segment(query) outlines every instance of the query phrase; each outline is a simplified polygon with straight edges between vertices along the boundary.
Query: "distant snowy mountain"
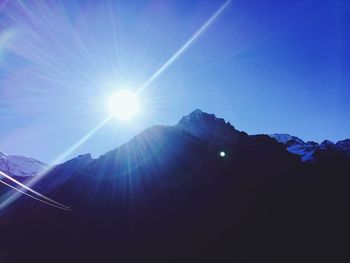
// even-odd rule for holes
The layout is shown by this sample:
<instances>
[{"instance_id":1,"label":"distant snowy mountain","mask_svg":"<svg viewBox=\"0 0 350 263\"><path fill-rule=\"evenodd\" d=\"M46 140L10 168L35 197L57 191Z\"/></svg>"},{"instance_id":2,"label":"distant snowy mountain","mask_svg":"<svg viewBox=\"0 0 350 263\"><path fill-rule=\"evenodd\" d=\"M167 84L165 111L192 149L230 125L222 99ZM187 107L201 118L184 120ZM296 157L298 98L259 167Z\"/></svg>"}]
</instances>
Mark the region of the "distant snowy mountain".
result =
<instances>
[{"instance_id":1,"label":"distant snowy mountain","mask_svg":"<svg viewBox=\"0 0 350 263\"><path fill-rule=\"evenodd\" d=\"M350 139L344 139L346 140L338 141L336 144L337 151L338 150L342 152L345 153L350 156Z\"/></svg>"},{"instance_id":2,"label":"distant snowy mountain","mask_svg":"<svg viewBox=\"0 0 350 263\"><path fill-rule=\"evenodd\" d=\"M333 150L338 151L350 156L350 141L349 139L337 142L336 144L328 140L323 141L321 144L311 141L305 142L301 139L297 137L286 134L271 134L270 137L275 139L278 142L284 145L288 151L292 153L300 156L302 161L307 162L305 161L310 161L314 159L314 155L316 151L320 151Z\"/></svg>"},{"instance_id":3,"label":"distant snowy mountain","mask_svg":"<svg viewBox=\"0 0 350 263\"><path fill-rule=\"evenodd\" d=\"M35 159L22 156L12 155L7 155L5 154L0 152L0 171L1 171L11 176L23 177L27 177L34 176L38 174L42 171L48 167L48 165L41 162Z\"/></svg>"}]
</instances>

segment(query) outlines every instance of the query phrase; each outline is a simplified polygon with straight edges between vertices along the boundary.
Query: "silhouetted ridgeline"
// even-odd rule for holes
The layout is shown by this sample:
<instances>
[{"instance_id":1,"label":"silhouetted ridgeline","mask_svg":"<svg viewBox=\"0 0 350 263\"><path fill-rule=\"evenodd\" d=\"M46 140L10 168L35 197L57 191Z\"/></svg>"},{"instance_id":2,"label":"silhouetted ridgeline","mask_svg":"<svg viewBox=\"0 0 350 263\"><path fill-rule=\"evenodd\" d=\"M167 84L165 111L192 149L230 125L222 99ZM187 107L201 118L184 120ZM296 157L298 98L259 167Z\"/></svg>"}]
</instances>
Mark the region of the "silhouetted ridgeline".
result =
<instances>
[{"instance_id":1,"label":"silhouetted ridgeline","mask_svg":"<svg viewBox=\"0 0 350 263\"><path fill-rule=\"evenodd\" d=\"M350 210L349 171L350 162L347 153L334 148L317 148L312 154L312 161L302 161L300 155L290 152L287 148L291 146L266 135L251 136L237 130L228 123L209 114L196 110L173 127L157 126L149 128L125 144L94 160L90 155L84 155L58 166L34 187L61 202L72 205L72 212L68 213L44 206L24 197L15 203L8 211L8 219L0 228L1 256L5 262L235 262L315 262L319 261L338 262L348 259ZM218 156L220 151L226 152L225 157Z\"/></svg>"}]
</instances>

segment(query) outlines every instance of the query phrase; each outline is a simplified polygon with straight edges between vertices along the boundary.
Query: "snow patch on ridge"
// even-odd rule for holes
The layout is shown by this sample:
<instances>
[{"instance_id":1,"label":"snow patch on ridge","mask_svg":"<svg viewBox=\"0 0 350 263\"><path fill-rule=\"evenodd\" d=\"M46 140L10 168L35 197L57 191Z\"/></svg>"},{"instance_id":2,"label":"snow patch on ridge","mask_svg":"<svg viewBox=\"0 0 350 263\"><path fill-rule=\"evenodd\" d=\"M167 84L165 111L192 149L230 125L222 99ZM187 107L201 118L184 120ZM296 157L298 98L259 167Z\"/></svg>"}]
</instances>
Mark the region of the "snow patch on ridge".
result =
<instances>
[{"instance_id":1,"label":"snow patch on ridge","mask_svg":"<svg viewBox=\"0 0 350 263\"><path fill-rule=\"evenodd\" d=\"M292 153L300 156L302 161L307 162L305 161L310 161L314 159L314 153L318 150L322 151L327 150L334 150L339 151L350 156L350 138L342 141L338 141L336 144L328 140L324 140L321 144L311 141L305 142L299 138L288 134L271 134L269 136L285 146L288 151Z\"/></svg>"},{"instance_id":2,"label":"snow patch on ridge","mask_svg":"<svg viewBox=\"0 0 350 263\"><path fill-rule=\"evenodd\" d=\"M35 159L22 156L12 155L7 155L3 153L0 152L0 171L1 171L11 176L28 177L34 176L40 173L45 170L49 166Z\"/></svg>"},{"instance_id":3,"label":"snow patch on ridge","mask_svg":"<svg viewBox=\"0 0 350 263\"><path fill-rule=\"evenodd\" d=\"M300 156L301 160L305 162L313 160L314 158L313 156L316 150L319 149L319 145L317 143L310 141L312 142L305 142L299 138L288 134L271 134L270 137L275 139L277 142L281 143L286 146L286 148L289 152Z\"/></svg>"}]
</instances>

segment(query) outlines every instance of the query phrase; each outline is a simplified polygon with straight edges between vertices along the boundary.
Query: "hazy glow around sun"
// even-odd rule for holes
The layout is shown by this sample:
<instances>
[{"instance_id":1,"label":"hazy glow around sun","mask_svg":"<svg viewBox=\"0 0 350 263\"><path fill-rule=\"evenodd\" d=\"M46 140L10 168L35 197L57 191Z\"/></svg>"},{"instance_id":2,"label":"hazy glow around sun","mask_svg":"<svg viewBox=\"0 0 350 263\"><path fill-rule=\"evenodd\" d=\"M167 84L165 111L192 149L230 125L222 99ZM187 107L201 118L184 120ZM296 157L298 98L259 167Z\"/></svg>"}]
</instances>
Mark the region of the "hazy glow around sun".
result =
<instances>
[{"instance_id":1,"label":"hazy glow around sun","mask_svg":"<svg viewBox=\"0 0 350 263\"><path fill-rule=\"evenodd\" d=\"M119 90L110 97L108 101L108 108L111 114L121 120L126 120L130 119L136 115L138 113L139 109L139 104L138 100L137 95L127 90Z\"/></svg>"}]
</instances>

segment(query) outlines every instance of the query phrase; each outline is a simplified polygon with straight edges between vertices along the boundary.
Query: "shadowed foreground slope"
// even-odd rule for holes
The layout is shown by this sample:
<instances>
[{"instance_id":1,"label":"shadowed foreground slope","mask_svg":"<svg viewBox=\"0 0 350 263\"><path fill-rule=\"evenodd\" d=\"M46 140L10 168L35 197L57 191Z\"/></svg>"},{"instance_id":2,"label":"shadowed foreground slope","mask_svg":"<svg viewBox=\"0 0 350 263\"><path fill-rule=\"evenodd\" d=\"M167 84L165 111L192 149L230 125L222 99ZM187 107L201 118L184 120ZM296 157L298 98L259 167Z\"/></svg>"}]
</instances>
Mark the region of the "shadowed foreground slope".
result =
<instances>
[{"instance_id":1,"label":"shadowed foreground slope","mask_svg":"<svg viewBox=\"0 0 350 263\"><path fill-rule=\"evenodd\" d=\"M192 126L188 131L180 126L171 127L156 126L146 130L126 144L94 160L89 156L81 156L56 168L36 187L47 192L57 200L72 205L72 213L67 213L46 207L23 198L12 207L11 219L0 228L1 255L5 262L230 262L255 262L259 261L304 262L322 260L339 261L347 256L349 229L349 191L348 162L338 160L345 157L334 156L330 153L320 153L320 162L305 164L270 137L262 135L252 137L229 126L225 128L225 138L216 137L208 131L198 137ZM227 154L225 158L218 156L222 149Z\"/></svg>"}]
</instances>

